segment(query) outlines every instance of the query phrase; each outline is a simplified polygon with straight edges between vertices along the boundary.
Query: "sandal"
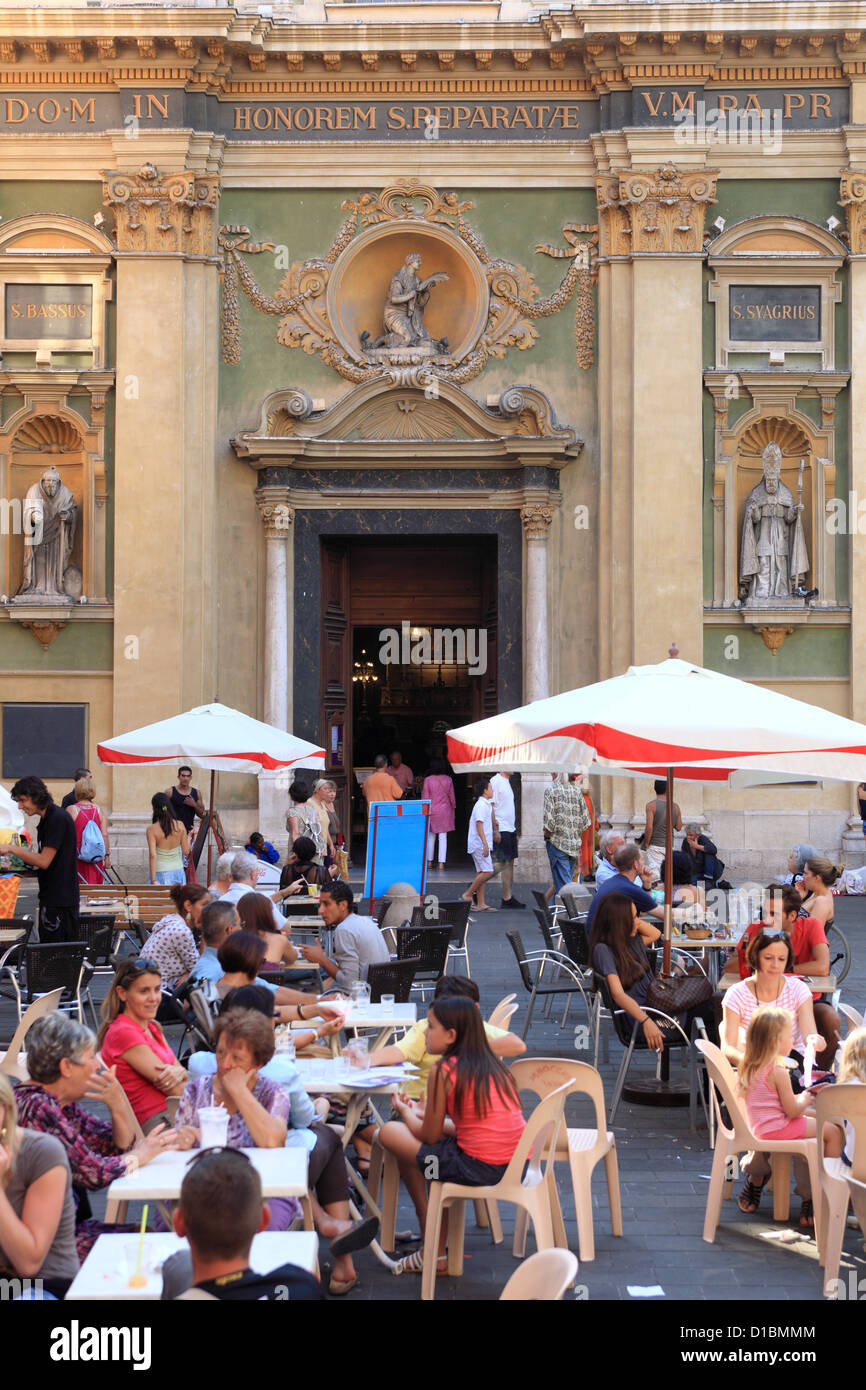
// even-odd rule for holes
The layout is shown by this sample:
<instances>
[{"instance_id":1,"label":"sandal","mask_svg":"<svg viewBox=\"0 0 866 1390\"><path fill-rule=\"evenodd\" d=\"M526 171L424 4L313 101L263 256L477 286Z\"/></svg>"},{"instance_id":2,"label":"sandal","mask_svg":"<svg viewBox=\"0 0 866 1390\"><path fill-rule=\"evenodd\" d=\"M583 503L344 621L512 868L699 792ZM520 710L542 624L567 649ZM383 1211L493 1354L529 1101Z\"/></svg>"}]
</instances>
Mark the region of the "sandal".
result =
<instances>
[{"instance_id":1,"label":"sandal","mask_svg":"<svg viewBox=\"0 0 866 1390\"><path fill-rule=\"evenodd\" d=\"M755 1214L759 1209L762 1193L767 1180L758 1186L747 1180L738 1197L738 1208L746 1214Z\"/></svg>"},{"instance_id":2,"label":"sandal","mask_svg":"<svg viewBox=\"0 0 866 1390\"><path fill-rule=\"evenodd\" d=\"M814 1212L812 1199L805 1199L802 1201L799 1221L799 1225L801 1229L808 1231L814 1231Z\"/></svg>"},{"instance_id":3,"label":"sandal","mask_svg":"<svg viewBox=\"0 0 866 1390\"><path fill-rule=\"evenodd\" d=\"M424 1252L422 1248L402 1258L396 1262L392 1270L394 1275L401 1275L407 1273L422 1274L424 1262ZM447 1255L436 1258L436 1274L445 1273L447 1269Z\"/></svg>"}]
</instances>

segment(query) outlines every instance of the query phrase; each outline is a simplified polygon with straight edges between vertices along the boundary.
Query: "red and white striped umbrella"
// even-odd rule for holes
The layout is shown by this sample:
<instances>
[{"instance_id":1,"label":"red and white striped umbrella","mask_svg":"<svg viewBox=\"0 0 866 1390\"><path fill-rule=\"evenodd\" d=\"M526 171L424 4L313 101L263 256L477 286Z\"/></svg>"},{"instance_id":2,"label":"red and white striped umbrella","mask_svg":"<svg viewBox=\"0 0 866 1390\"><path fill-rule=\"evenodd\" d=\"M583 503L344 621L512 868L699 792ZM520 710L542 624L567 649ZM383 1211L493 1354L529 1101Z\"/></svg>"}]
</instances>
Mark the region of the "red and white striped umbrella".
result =
<instances>
[{"instance_id":1,"label":"red and white striped umbrella","mask_svg":"<svg viewBox=\"0 0 866 1390\"><path fill-rule=\"evenodd\" d=\"M246 773L301 767L324 768L325 750L219 703L211 703L116 737L97 746L101 762L130 766L170 764L183 760L195 768Z\"/></svg>"},{"instance_id":2,"label":"red and white striped umbrella","mask_svg":"<svg viewBox=\"0 0 866 1390\"><path fill-rule=\"evenodd\" d=\"M448 732L449 758L456 772L494 770L537 771L584 768L594 774L631 769L646 776L663 776L671 768L677 777L744 787L773 781L818 780L866 781L866 726L799 700L676 658L652 666L630 667L624 675L568 692Z\"/></svg>"}]
</instances>

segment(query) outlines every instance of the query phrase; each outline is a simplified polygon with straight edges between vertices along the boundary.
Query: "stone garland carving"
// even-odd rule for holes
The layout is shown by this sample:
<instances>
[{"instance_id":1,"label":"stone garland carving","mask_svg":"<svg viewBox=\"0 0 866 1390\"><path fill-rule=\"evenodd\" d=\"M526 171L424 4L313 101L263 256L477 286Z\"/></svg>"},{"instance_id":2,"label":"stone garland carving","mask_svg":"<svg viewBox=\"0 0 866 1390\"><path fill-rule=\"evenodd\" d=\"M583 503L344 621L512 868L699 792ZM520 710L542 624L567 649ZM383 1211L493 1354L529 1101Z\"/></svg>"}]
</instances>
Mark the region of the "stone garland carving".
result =
<instances>
[{"instance_id":1,"label":"stone garland carving","mask_svg":"<svg viewBox=\"0 0 866 1390\"><path fill-rule=\"evenodd\" d=\"M852 254L866 254L866 172L849 169L841 170L839 204L844 208L846 216L849 247Z\"/></svg>"},{"instance_id":2,"label":"stone garland carving","mask_svg":"<svg viewBox=\"0 0 866 1390\"><path fill-rule=\"evenodd\" d=\"M597 181L597 196L603 234L602 254L614 256L653 253L701 253L706 205L716 202L715 193L718 170L682 171L669 162L653 173L629 171L602 175Z\"/></svg>"},{"instance_id":3,"label":"stone garland carving","mask_svg":"<svg viewBox=\"0 0 866 1390\"><path fill-rule=\"evenodd\" d=\"M448 226L472 251L483 268L490 288L488 321L478 343L460 362L446 358L422 366L423 385L436 376L460 385L478 376L490 358L502 359L508 346L530 349L539 336L532 320L557 313L577 291L576 354L581 368L592 365L594 333L592 252L597 239L597 228L568 223L563 231L569 250L537 244L538 253L574 260L555 294L540 300L533 275L523 267L492 257L483 242L462 216L474 203L459 201L455 192L440 192L412 178L376 193L366 192L341 204L348 215L324 257L294 263L286 273L275 296L262 292L242 256L274 248L272 241L252 242L249 228L236 225L220 227L217 241L223 256L221 333L224 362L237 364L241 351L237 290L239 284L258 311L283 317L276 334L281 345L319 354L342 378L358 383L383 375L400 385L417 384L419 368L372 360L360 363L349 356L337 340L328 315L326 294L331 268L359 231L385 222L412 220ZM578 235L589 238L578 244Z\"/></svg>"},{"instance_id":4,"label":"stone garland carving","mask_svg":"<svg viewBox=\"0 0 866 1390\"><path fill-rule=\"evenodd\" d=\"M113 208L116 216L116 244L120 251L167 252L208 256L215 254L215 217L219 188L218 175L199 175L186 170L161 175L152 163L144 163L137 174L103 170L103 203Z\"/></svg>"}]
</instances>

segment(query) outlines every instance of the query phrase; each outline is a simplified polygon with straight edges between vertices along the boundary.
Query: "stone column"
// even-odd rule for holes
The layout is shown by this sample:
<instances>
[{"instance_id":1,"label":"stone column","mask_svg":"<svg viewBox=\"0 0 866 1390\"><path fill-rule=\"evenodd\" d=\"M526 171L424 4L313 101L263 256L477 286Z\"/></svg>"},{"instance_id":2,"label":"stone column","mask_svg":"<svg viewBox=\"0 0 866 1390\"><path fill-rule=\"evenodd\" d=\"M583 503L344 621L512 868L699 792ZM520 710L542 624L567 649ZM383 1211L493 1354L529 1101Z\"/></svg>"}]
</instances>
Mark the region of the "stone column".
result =
<instances>
[{"instance_id":1,"label":"stone column","mask_svg":"<svg viewBox=\"0 0 866 1390\"><path fill-rule=\"evenodd\" d=\"M547 500L533 500L522 506L521 515L525 540L523 641L524 645L524 704L549 697L548 596L548 568L549 538L553 514L553 506ZM515 875L522 881L548 881L549 871L542 831L543 792L550 779L547 773L522 773L521 778L521 835Z\"/></svg>"},{"instance_id":2,"label":"stone column","mask_svg":"<svg viewBox=\"0 0 866 1390\"><path fill-rule=\"evenodd\" d=\"M849 274L849 361L852 371L849 387L850 411L850 456L849 491L858 499L866 499L866 374L859 366L866 361L866 206L866 177L852 170L843 170L841 196L847 219L850 251ZM849 541L852 552L850 569L851 633L850 649L851 671L851 718L866 722L866 568L860 551L865 542L856 532L857 519L855 515ZM852 812L842 836L842 851L847 867L857 867L864 863L864 840L857 810L856 787L851 786ZM866 111L866 82L859 85L859 103ZM866 150L859 150L861 160Z\"/></svg>"},{"instance_id":3,"label":"stone column","mask_svg":"<svg viewBox=\"0 0 866 1390\"><path fill-rule=\"evenodd\" d=\"M264 722L284 730L288 729L289 627L288 574L288 544L295 512L288 502L289 493L287 487L271 485L258 488L255 495L264 529L266 550L264 674ZM263 772L259 774L259 830L271 840L285 837L285 815L288 802L288 786L293 777L289 772Z\"/></svg>"},{"instance_id":4,"label":"stone column","mask_svg":"<svg viewBox=\"0 0 866 1390\"><path fill-rule=\"evenodd\" d=\"M612 169L598 176L599 226L599 429L600 433L599 622L600 678L621 675L630 664L653 664L664 660L674 639L685 659L703 662L702 518L703 514L702 360L702 244L706 205L714 200L716 172L679 169L670 162L653 171ZM602 780L600 819L628 835L643 828L644 804L652 792L651 781ZM698 813L702 804L700 789L689 787L688 812Z\"/></svg>"},{"instance_id":5,"label":"stone column","mask_svg":"<svg viewBox=\"0 0 866 1390\"><path fill-rule=\"evenodd\" d=\"M219 340L217 306L219 261L216 255L218 176L185 170L163 174L148 162L136 172L104 171L103 200L116 219L117 287L116 417L114 486L115 568L114 732L118 734L216 698L216 660L218 629L213 578L216 519L215 443ZM126 877L142 871L145 863L144 834L151 794L171 782L171 769L121 769L114 770L111 825L113 850Z\"/></svg>"}]
</instances>

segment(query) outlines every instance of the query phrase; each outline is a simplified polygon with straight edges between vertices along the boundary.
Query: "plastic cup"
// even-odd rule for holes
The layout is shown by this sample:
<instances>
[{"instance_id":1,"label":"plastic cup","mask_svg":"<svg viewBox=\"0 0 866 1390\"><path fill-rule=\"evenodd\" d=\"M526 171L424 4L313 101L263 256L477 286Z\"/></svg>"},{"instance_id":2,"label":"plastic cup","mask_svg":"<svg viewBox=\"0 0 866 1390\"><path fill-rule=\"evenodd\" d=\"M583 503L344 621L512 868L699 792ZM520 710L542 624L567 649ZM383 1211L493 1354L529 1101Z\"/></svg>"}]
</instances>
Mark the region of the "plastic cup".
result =
<instances>
[{"instance_id":1,"label":"plastic cup","mask_svg":"<svg viewBox=\"0 0 866 1390\"><path fill-rule=\"evenodd\" d=\"M359 1037L352 1040L346 1050L352 1068L360 1070L366 1069L369 1064L369 1045L367 1037Z\"/></svg>"},{"instance_id":2,"label":"plastic cup","mask_svg":"<svg viewBox=\"0 0 866 1390\"><path fill-rule=\"evenodd\" d=\"M380 1003L383 1016L390 1016L394 1015L395 996L392 994L382 994Z\"/></svg>"},{"instance_id":3,"label":"plastic cup","mask_svg":"<svg viewBox=\"0 0 866 1390\"><path fill-rule=\"evenodd\" d=\"M201 1149L226 1146L229 1117L227 1110L223 1106L201 1107L198 1112L198 1118L201 1137Z\"/></svg>"}]
</instances>

